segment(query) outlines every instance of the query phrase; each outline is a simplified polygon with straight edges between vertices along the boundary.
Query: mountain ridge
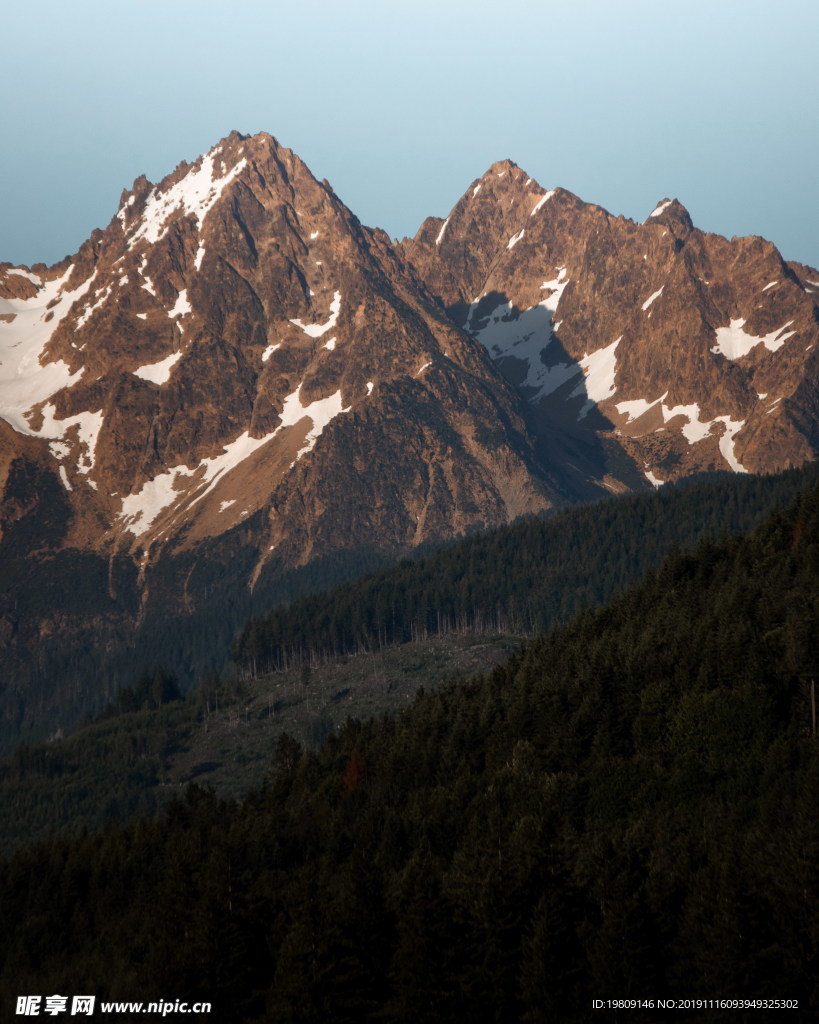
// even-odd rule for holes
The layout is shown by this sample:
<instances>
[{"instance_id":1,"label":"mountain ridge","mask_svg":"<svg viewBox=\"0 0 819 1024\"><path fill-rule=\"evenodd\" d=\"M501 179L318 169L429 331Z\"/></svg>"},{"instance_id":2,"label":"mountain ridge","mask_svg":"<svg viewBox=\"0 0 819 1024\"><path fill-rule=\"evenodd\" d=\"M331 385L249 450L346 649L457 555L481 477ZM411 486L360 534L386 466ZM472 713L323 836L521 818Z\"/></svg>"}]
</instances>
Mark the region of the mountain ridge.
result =
<instances>
[{"instance_id":1,"label":"mountain ridge","mask_svg":"<svg viewBox=\"0 0 819 1024\"><path fill-rule=\"evenodd\" d=\"M754 236L730 240L698 231L680 201L663 199L642 224L612 215L560 188L545 190L509 161L495 164L463 194L445 221L427 220L413 239L403 239L403 251L455 319L486 346L504 374L527 398L540 434L566 429L581 447L593 446L595 433L625 451L651 484L717 466L742 472L778 469L816 457L817 440L811 396L817 388L815 270L784 261L773 244Z\"/></svg>"},{"instance_id":2,"label":"mountain ridge","mask_svg":"<svg viewBox=\"0 0 819 1024\"><path fill-rule=\"evenodd\" d=\"M428 370L450 377L453 365L469 375L473 392L489 365L405 276L383 233L366 229L291 154L266 135L250 140L234 134L193 165L183 163L157 187L139 178L105 231L94 235L73 260L50 269L43 280L56 289L56 271L66 294L57 305L69 306L39 354L62 369L62 388L34 403L31 414L16 419L17 430L48 437L69 421L52 445L66 490L86 484L75 503L108 518L106 544L128 533L147 538L143 558L180 510L183 519L200 518L199 536L220 533L265 503L267 493L240 510L230 494L217 504L220 481L244 461L255 461L261 440L281 432L277 474L283 479L332 422L370 397L379 375L383 383ZM491 468L492 456L473 444L459 456L486 479L471 481L472 490L485 490L492 476L508 497L492 497L502 519L549 505L537 478L510 491L511 463L499 474ZM481 389L495 420L514 420L514 402L501 392L490 368L490 388ZM305 257L321 255L327 232L336 276L348 279L352 300L326 281L325 260ZM393 343L410 331L412 347L402 352L392 343L387 362L366 319L369 313ZM366 350L341 363L339 329L358 336ZM282 193L272 214L263 212L243 173L266 194ZM513 425L512 459L526 449L525 430ZM264 218L262 239L268 250L261 258L251 225ZM310 198L312 208L297 211L292 203L298 187ZM116 280L94 286L96 278L119 264ZM21 286L22 272L4 272L30 296L32 281ZM318 222L326 210L335 223L325 232ZM469 409L469 395L458 395L460 414ZM115 354L102 338L123 342ZM213 248L214 217L222 244ZM482 522L491 521L485 493ZM196 496L186 503L178 495L179 490ZM181 402L189 412L181 419L176 412ZM96 486L104 477L107 495Z\"/></svg>"},{"instance_id":3,"label":"mountain ridge","mask_svg":"<svg viewBox=\"0 0 819 1024\"><path fill-rule=\"evenodd\" d=\"M730 241L698 232L677 200L662 200L642 225L616 217L560 188L545 190L509 160L496 163L464 193L447 219L428 218L414 238L394 244L382 230L366 227L298 157L270 136L231 134L192 163L184 162L155 186L142 175L122 194L118 211L73 255L52 266L0 267L0 548L9 588L0 605L0 645L11 676L1 715L14 722L45 681L44 668L20 669L49 661L40 649L58 635L85 651L95 633L125 650L139 630L163 619L177 623L204 609L248 607L254 595L290 594L284 578L325 562L379 564L415 548L605 494L644 489L703 470L768 471L814 459L819 443L816 352L818 271L784 262L771 244L755 238ZM95 587L79 585L77 602L64 599L79 565Z\"/></svg>"}]
</instances>

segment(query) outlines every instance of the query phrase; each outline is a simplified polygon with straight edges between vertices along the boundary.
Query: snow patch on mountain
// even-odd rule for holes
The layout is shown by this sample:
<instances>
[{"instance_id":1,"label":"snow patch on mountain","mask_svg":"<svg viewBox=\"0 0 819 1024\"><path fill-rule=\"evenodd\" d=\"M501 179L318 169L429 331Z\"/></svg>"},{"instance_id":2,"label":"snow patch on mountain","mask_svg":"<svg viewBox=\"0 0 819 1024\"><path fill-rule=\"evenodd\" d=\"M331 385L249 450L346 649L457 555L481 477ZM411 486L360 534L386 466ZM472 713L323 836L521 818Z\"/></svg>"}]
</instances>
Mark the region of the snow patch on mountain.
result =
<instances>
[{"instance_id":1,"label":"snow patch on mountain","mask_svg":"<svg viewBox=\"0 0 819 1024\"><path fill-rule=\"evenodd\" d=\"M193 507L212 491L219 481L282 431L309 418L312 424L290 468L306 453L310 451L325 428L336 416L350 410L342 406L340 389L332 395L303 407L300 397L301 386L285 398L279 424L272 433L260 438L252 438L248 431L224 446L221 454L203 459L194 470L189 470L184 464L170 469L143 484L140 491L123 499L121 513L125 527L137 536L144 534L162 513L183 498L186 506ZM193 496L190 490L192 484L194 488Z\"/></svg>"},{"instance_id":2,"label":"snow patch on mountain","mask_svg":"<svg viewBox=\"0 0 819 1024\"><path fill-rule=\"evenodd\" d=\"M54 404L48 403L42 407L43 423L36 436L48 438L66 438L74 429L82 451L77 461L77 468L80 473L86 473L93 467L95 451L98 436L103 424L103 412L83 412L61 419L56 418Z\"/></svg>"},{"instance_id":3,"label":"snow patch on mountain","mask_svg":"<svg viewBox=\"0 0 819 1024\"><path fill-rule=\"evenodd\" d=\"M304 444L297 453L291 467L307 452L311 450L325 428L337 415L349 411L349 407L343 408L340 389L325 399L319 399L304 408L301 404L300 395L301 388L287 397L281 415L281 425L276 431L295 424L307 416L312 420L312 426L308 432Z\"/></svg>"},{"instance_id":4,"label":"snow patch on mountain","mask_svg":"<svg viewBox=\"0 0 819 1024\"><path fill-rule=\"evenodd\" d=\"M170 378L172 369L182 356L182 352L175 352L169 356L155 363L142 366L133 371L134 375L141 378L159 385L166 383Z\"/></svg>"},{"instance_id":5,"label":"snow patch on mountain","mask_svg":"<svg viewBox=\"0 0 819 1024\"><path fill-rule=\"evenodd\" d=\"M268 441L270 437L254 438L246 431L232 442L223 446L223 451L220 455L203 459L194 470L188 470L184 464L174 467L143 484L139 492L125 497L122 501L121 517L124 521L123 525L138 537L151 527L161 513L171 507L181 498L190 498L190 484L195 486L194 498L190 502L191 508L211 491L219 479L236 467Z\"/></svg>"},{"instance_id":6,"label":"snow patch on mountain","mask_svg":"<svg viewBox=\"0 0 819 1024\"><path fill-rule=\"evenodd\" d=\"M627 416L627 423L633 422L659 403L666 397L667 391L658 399L651 401L642 398L624 401L617 403L616 407L619 412Z\"/></svg>"},{"instance_id":7,"label":"snow patch on mountain","mask_svg":"<svg viewBox=\"0 0 819 1024\"><path fill-rule=\"evenodd\" d=\"M585 394L588 399L578 414L579 418L584 418L595 405L615 394L616 351L622 335L609 345L590 354L585 355L579 360L584 378L572 392L570 398Z\"/></svg>"},{"instance_id":8,"label":"snow patch on mountain","mask_svg":"<svg viewBox=\"0 0 819 1024\"><path fill-rule=\"evenodd\" d=\"M147 198L142 214L129 240L129 248L133 248L142 239L153 245L162 238L168 229L168 222L174 213L181 211L182 216L194 216L200 228L207 215L218 201L227 185L247 166L247 160L243 157L231 168L221 174L217 173L216 162L219 152L218 146L203 157L198 168L194 166L183 178L164 192L160 192L160 186L153 187Z\"/></svg>"},{"instance_id":9,"label":"snow patch on mountain","mask_svg":"<svg viewBox=\"0 0 819 1024\"><path fill-rule=\"evenodd\" d=\"M155 298L158 298L152 281L145 273L145 268L147 264L147 257L143 257L139 269L140 276L142 277L142 282L141 287Z\"/></svg>"},{"instance_id":10,"label":"snow patch on mountain","mask_svg":"<svg viewBox=\"0 0 819 1024\"><path fill-rule=\"evenodd\" d=\"M24 277L39 287L42 283L42 279L34 274L34 273L17 268L10 268L4 272L8 275L16 275Z\"/></svg>"},{"instance_id":11,"label":"snow patch on mountain","mask_svg":"<svg viewBox=\"0 0 819 1024\"><path fill-rule=\"evenodd\" d=\"M0 299L0 313L12 315L13 319L0 321L0 416L19 432L33 436L59 437L62 432L61 428L49 434L44 427L37 431L32 428L27 415L32 408L80 379L82 369L71 375L68 365L61 360L42 362L45 347L75 301L87 292L93 280L93 276L70 291L63 289L74 268L72 264L58 279L41 284L37 294L28 299Z\"/></svg>"},{"instance_id":12,"label":"snow patch on mountain","mask_svg":"<svg viewBox=\"0 0 819 1024\"><path fill-rule=\"evenodd\" d=\"M665 423L678 416L683 416L688 422L680 429L690 446L706 438L711 432L713 421L703 421L699 420L700 412L698 402L690 405L681 405L673 407L661 406L663 418Z\"/></svg>"},{"instance_id":13,"label":"snow patch on mountain","mask_svg":"<svg viewBox=\"0 0 819 1024\"><path fill-rule=\"evenodd\" d=\"M534 216L555 193L555 190L550 190L540 197L530 213L530 216Z\"/></svg>"},{"instance_id":14,"label":"snow patch on mountain","mask_svg":"<svg viewBox=\"0 0 819 1024\"><path fill-rule=\"evenodd\" d=\"M671 205L672 200L666 200L657 205L657 206L649 215L647 220L658 216L669 206Z\"/></svg>"},{"instance_id":15,"label":"snow patch on mountain","mask_svg":"<svg viewBox=\"0 0 819 1024\"><path fill-rule=\"evenodd\" d=\"M541 351L548 346L551 339L551 313L546 304L548 300L522 311L516 309L512 301L499 304L487 315L477 317L478 300L470 306L465 329L471 332L486 348L495 361L511 357L523 360L529 364L529 376L526 381L527 386L537 386L531 375L539 365Z\"/></svg>"},{"instance_id":16,"label":"snow patch on mountain","mask_svg":"<svg viewBox=\"0 0 819 1024\"><path fill-rule=\"evenodd\" d=\"M180 496L176 486L179 482L181 491L191 476L183 466L159 475L144 484L138 493L127 496L122 500L121 517L124 521L123 525L138 537L148 530L158 516Z\"/></svg>"},{"instance_id":17,"label":"snow patch on mountain","mask_svg":"<svg viewBox=\"0 0 819 1024\"><path fill-rule=\"evenodd\" d=\"M116 216L121 222L124 229L127 216L127 210L133 206L135 202L135 195L132 194L119 209Z\"/></svg>"},{"instance_id":18,"label":"snow patch on mountain","mask_svg":"<svg viewBox=\"0 0 819 1024\"><path fill-rule=\"evenodd\" d=\"M642 310L646 311L652 304L662 293L664 289L663 285L659 290L653 293L642 305Z\"/></svg>"},{"instance_id":19,"label":"snow patch on mountain","mask_svg":"<svg viewBox=\"0 0 819 1024\"><path fill-rule=\"evenodd\" d=\"M680 430L689 445L693 445L712 435L714 426L719 423L723 423L723 431L719 441L720 452L734 472L747 472L737 459L734 450L734 437L745 424L745 420L733 420L727 415L716 416L713 420L701 420L698 402L688 405L668 406L663 403L668 393L653 401L637 399L617 403L616 408L622 414L627 415L627 423L633 422L651 409L659 405L664 425L680 415L687 420Z\"/></svg>"},{"instance_id":20,"label":"snow patch on mountain","mask_svg":"<svg viewBox=\"0 0 819 1024\"><path fill-rule=\"evenodd\" d=\"M330 318L323 324L305 324L299 319L292 319L289 321L310 337L317 338L322 336L334 327L337 321L340 310L341 300L341 292L336 290L330 308Z\"/></svg>"},{"instance_id":21,"label":"snow patch on mountain","mask_svg":"<svg viewBox=\"0 0 819 1024\"><path fill-rule=\"evenodd\" d=\"M682 415L688 422L681 428L682 432L689 444L697 443L709 435L714 421L701 421L698 402L688 405L668 406L664 404L667 392L659 398L653 401L638 399L617 403L616 407L619 412L627 415L627 423L632 422L659 404L664 424L673 419Z\"/></svg>"},{"instance_id":22,"label":"snow patch on mountain","mask_svg":"<svg viewBox=\"0 0 819 1024\"><path fill-rule=\"evenodd\" d=\"M66 443L62 441L53 441L49 443L49 448L55 458L60 460L68 458L70 454L70 446Z\"/></svg>"},{"instance_id":23,"label":"snow patch on mountain","mask_svg":"<svg viewBox=\"0 0 819 1024\"><path fill-rule=\"evenodd\" d=\"M764 336L754 336L744 330L745 319L732 319L728 327L717 328L715 331L717 344L710 349L712 353L721 354L731 361L744 357L755 347L759 344L763 344L771 352L777 351L785 342L789 338L794 335L795 331L787 332L787 328L792 324L792 320L781 327Z\"/></svg>"},{"instance_id":24,"label":"snow patch on mountain","mask_svg":"<svg viewBox=\"0 0 819 1024\"><path fill-rule=\"evenodd\" d=\"M94 299L77 319L77 329L82 328L91 318L94 312L101 308L110 296L113 285L110 284L98 295L94 293ZM89 281L89 289L91 283Z\"/></svg>"},{"instance_id":25,"label":"snow patch on mountain","mask_svg":"<svg viewBox=\"0 0 819 1024\"><path fill-rule=\"evenodd\" d=\"M534 389L535 393L530 400L534 401L552 392L581 372L581 366L576 363L559 363L548 365L544 362L544 356L553 339L553 317L568 281L565 267L560 267L557 278L542 283L541 289L551 293L542 302L523 310L517 310L512 302L501 302L493 309L478 314L481 296L474 300L469 308L463 328L473 334L485 347L495 362L512 358L526 363L526 377L521 383L524 387Z\"/></svg>"},{"instance_id":26,"label":"snow patch on mountain","mask_svg":"<svg viewBox=\"0 0 819 1024\"><path fill-rule=\"evenodd\" d=\"M745 420L735 421L728 416L720 416L715 418L715 422L722 422L725 428L719 443L720 452L734 471L738 473L748 473L735 456L735 436L745 424Z\"/></svg>"},{"instance_id":27,"label":"snow patch on mountain","mask_svg":"<svg viewBox=\"0 0 819 1024\"><path fill-rule=\"evenodd\" d=\"M565 267L559 267L557 278L550 281L545 281L540 287L540 291L548 290L553 293L540 304L552 312L556 312L559 302L566 287L569 281Z\"/></svg>"},{"instance_id":28,"label":"snow patch on mountain","mask_svg":"<svg viewBox=\"0 0 819 1024\"><path fill-rule=\"evenodd\" d=\"M169 317L173 318L179 316L183 316L192 312L192 308L187 296L187 289L183 289L178 295L175 304L168 312Z\"/></svg>"},{"instance_id":29,"label":"snow patch on mountain","mask_svg":"<svg viewBox=\"0 0 819 1024\"><path fill-rule=\"evenodd\" d=\"M506 246L507 250L511 250L524 236L525 232L525 229L521 229L519 232L510 238Z\"/></svg>"},{"instance_id":30,"label":"snow patch on mountain","mask_svg":"<svg viewBox=\"0 0 819 1024\"><path fill-rule=\"evenodd\" d=\"M435 243L436 247L440 245L445 233L447 227L450 221L450 217L447 217L442 226L436 238Z\"/></svg>"}]
</instances>

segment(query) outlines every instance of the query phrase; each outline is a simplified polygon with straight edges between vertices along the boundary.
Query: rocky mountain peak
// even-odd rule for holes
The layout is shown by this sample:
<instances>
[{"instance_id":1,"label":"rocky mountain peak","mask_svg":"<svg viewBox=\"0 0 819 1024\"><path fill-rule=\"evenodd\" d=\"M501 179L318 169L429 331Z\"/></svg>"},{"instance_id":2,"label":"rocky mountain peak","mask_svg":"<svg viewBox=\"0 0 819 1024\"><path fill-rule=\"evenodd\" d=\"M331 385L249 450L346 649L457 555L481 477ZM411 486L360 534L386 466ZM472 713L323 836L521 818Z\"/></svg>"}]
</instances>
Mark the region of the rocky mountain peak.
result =
<instances>
[{"instance_id":1,"label":"rocky mountain peak","mask_svg":"<svg viewBox=\"0 0 819 1024\"><path fill-rule=\"evenodd\" d=\"M5 319L0 326L14 358L0 387L0 410L12 427L39 444L42 461L58 476L71 507L71 544L131 550L142 567L168 546L191 546L254 521L253 543L260 551L255 577L272 550L297 563L312 557L320 540L328 549L353 544L408 545L548 507L554 492L540 478L514 393L505 387L489 360L420 289L383 232L366 230L325 183L319 183L298 157L267 134L248 137L233 133L193 163L183 162L157 185L138 177L105 231L95 233L68 262L43 274L12 267L0 273ZM339 476L367 474L367 445L360 449L361 431L396 456L363 485L339 486ZM379 491L399 465L405 477L386 505ZM491 423L492 444L479 440L485 423ZM338 501L360 510L341 514ZM329 502L326 488L340 488Z\"/></svg>"},{"instance_id":2,"label":"rocky mountain peak","mask_svg":"<svg viewBox=\"0 0 819 1024\"><path fill-rule=\"evenodd\" d=\"M682 238L694 230L694 226L688 211L679 200L665 198L660 200L654 209L648 216L644 224L648 225L655 224L662 225L666 228L672 230L676 237Z\"/></svg>"},{"instance_id":3,"label":"rocky mountain peak","mask_svg":"<svg viewBox=\"0 0 819 1024\"><path fill-rule=\"evenodd\" d=\"M532 218L559 190L546 191L511 160L502 160L494 164L468 188L446 219L428 217L413 239L403 239L402 249L423 280L455 315L456 320L464 309L489 286L493 269L503 257L523 239Z\"/></svg>"},{"instance_id":4,"label":"rocky mountain peak","mask_svg":"<svg viewBox=\"0 0 819 1024\"><path fill-rule=\"evenodd\" d=\"M772 244L755 238L729 240L697 231L681 202L665 197L641 225L584 202L563 189L544 190L524 177L512 195L499 200L496 183L514 168L499 163L463 194L435 241L425 228L402 244L407 257L457 322L483 344L504 375L529 403L531 427L554 449L560 438L581 476L595 474L612 486L636 486L640 476L654 485L700 469L773 470L816 456L817 444L812 427L804 431L786 411L815 385L817 327L806 269L787 264ZM521 188L536 200L522 217ZM813 421L806 405L802 422Z\"/></svg>"}]
</instances>

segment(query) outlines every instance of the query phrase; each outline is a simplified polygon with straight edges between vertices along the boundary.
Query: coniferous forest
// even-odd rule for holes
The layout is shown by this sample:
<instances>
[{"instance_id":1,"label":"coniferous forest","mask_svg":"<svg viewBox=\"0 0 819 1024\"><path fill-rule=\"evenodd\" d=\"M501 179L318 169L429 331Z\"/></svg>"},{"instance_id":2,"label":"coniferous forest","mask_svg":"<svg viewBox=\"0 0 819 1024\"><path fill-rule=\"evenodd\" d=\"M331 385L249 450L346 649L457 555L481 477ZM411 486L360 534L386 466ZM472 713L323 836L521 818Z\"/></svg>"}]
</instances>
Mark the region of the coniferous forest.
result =
<instances>
[{"instance_id":1,"label":"coniferous forest","mask_svg":"<svg viewBox=\"0 0 819 1024\"><path fill-rule=\"evenodd\" d=\"M240 796L256 783L280 732L287 729L313 746L351 715L364 718L402 709L419 683L431 688L444 678L481 671L468 663L442 674L424 667L436 646L469 643L516 647L522 638L566 621L580 610L601 605L658 566L669 551L748 530L773 509L787 507L804 488L816 482L819 470L814 464L773 476L709 476L668 486L655 493L626 496L533 519L473 537L288 604L281 601L264 618L251 621L235 639L236 674L201 673L198 687L176 702L186 677L177 667L190 638L180 621L169 616L161 633L146 633L142 668L134 650L128 685L118 689L106 673L104 637L88 650L93 656L82 679L113 695L98 717L63 738L21 743L0 762L0 847L20 846L29 839L155 812L188 780L214 784L222 795ZM365 675L381 676L375 664L384 658L400 663L374 703L362 707ZM208 631L206 646L224 663L228 641L223 624ZM227 749L218 742L219 722L210 715L216 707L231 720L223 726L234 736ZM248 729L236 733L239 720L266 734L255 743ZM286 683L298 679L302 704ZM313 671L313 686L304 688L302 675ZM52 688L62 681L58 673L51 680Z\"/></svg>"},{"instance_id":2,"label":"coniferous forest","mask_svg":"<svg viewBox=\"0 0 819 1024\"><path fill-rule=\"evenodd\" d=\"M602 1018L591 1000L669 998L799 1000L799 1019L809 1019L817 1005L819 842L816 690L819 643L819 488L812 486L789 511L772 513L753 533L674 553L639 585L537 638L489 675L425 693L401 716L348 723L313 750L285 736L272 753L266 782L239 804L194 786L155 817L31 845L6 858L0 876L1 1005L23 991L96 991L101 998L211 1000L218 1021L335 1022L394 1021L583 1021ZM674 1020L775 1020L772 1010L674 1012ZM607 1019L665 1019L651 1014L606 1014Z\"/></svg>"},{"instance_id":3,"label":"coniferous forest","mask_svg":"<svg viewBox=\"0 0 819 1024\"><path fill-rule=\"evenodd\" d=\"M819 467L812 465L770 476L709 475L681 481L654 494L630 495L562 511L548 518L533 518L453 544L422 557L364 575L357 580L274 607L267 615L250 620L234 642L234 659L242 671L254 673L276 669L293 661L370 649L454 630L501 631L529 634L545 630L585 608L599 606L655 568L672 550L690 547L703 537L718 538L748 531L768 512L789 505L800 491L819 480Z\"/></svg>"}]
</instances>

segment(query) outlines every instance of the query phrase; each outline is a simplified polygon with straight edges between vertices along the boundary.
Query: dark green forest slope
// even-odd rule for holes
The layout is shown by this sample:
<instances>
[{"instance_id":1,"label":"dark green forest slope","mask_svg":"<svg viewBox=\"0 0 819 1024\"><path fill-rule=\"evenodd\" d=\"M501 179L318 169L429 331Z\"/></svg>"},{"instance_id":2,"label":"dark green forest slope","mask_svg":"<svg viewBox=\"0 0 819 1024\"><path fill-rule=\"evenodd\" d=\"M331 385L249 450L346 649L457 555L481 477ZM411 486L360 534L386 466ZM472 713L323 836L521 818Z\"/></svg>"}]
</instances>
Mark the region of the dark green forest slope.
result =
<instances>
[{"instance_id":1,"label":"dark green forest slope","mask_svg":"<svg viewBox=\"0 0 819 1024\"><path fill-rule=\"evenodd\" d=\"M674 549L690 547L703 537L720 538L748 531L773 509L787 507L801 490L819 480L819 465L811 464L801 469L770 476L713 475L664 487L657 493L619 497L561 512L546 519L532 519L453 544L423 558L369 574L356 581L274 608L268 615L250 621L234 645L234 658L244 672L254 674L279 668L292 662L409 641L452 630L484 630L523 634L547 630L584 608L596 607L639 580Z\"/></svg>"},{"instance_id":2,"label":"dark green forest slope","mask_svg":"<svg viewBox=\"0 0 819 1024\"><path fill-rule=\"evenodd\" d=\"M143 672L159 664L175 676L184 692L199 684L210 672L228 672L233 636L249 618L277 605L358 576L391 561L374 551L348 551L290 571L277 564L251 595L246 583L252 569L247 553L230 546L233 530L209 558L194 550L160 560L149 574L150 603L144 620L137 613L144 593L137 585L138 567L124 554L110 561L100 555L67 549L32 558L25 557L34 542L21 531L28 525L24 522L5 534L11 554L0 561L0 752L10 751L19 740L34 742L72 731L84 720L101 712L124 689L134 686ZM190 595L194 610L188 611L184 594ZM49 630L39 629L43 618L51 621Z\"/></svg>"},{"instance_id":3,"label":"dark green forest slope","mask_svg":"<svg viewBox=\"0 0 819 1024\"><path fill-rule=\"evenodd\" d=\"M145 674L135 688L124 691L116 708L62 739L40 744L21 743L9 757L0 759L0 850L9 851L37 838L73 832L156 812L192 781L213 787L219 796L240 797L263 782L277 740L285 731L314 748L331 732L340 729L349 717L367 718L396 713L410 705L419 686L430 687L490 669L520 647L524 638L449 635L342 658L310 667L303 665L252 680L208 678L198 689L179 700L164 690L171 681L161 669Z\"/></svg>"},{"instance_id":4,"label":"dark green forest slope","mask_svg":"<svg viewBox=\"0 0 819 1024\"><path fill-rule=\"evenodd\" d=\"M351 714L362 717L403 708L431 663L429 638L435 634L448 651L460 674L475 672L461 644L491 642L494 628L544 629L582 607L598 605L657 565L670 549L749 528L766 510L787 505L802 488L819 477L817 465L771 477L713 476L644 495L620 498L530 521L454 544L427 556L280 608L249 626L240 645L243 680L214 681L213 673L182 704L153 701L154 668L134 687L120 691L111 715L60 740L22 744L0 763L0 845L19 844L29 838L157 810L187 778L214 784L221 794L239 795L260 780L276 737L286 729L315 744ZM190 649L190 634L171 616L155 639L154 664L178 665L173 646ZM215 647L227 644L225 630L212 629L206 640ZM413 639L404 657L388 645ZM104 670L88 665L87 680L104 678ZM312 672L310 688L301 685L300 672ZM356 652L354 662L345 666L345 652ZM270 677L263 672L272 666L280 669Z\"/></svg>"},{"instance_id":5,"label":"dark green forest slope","mask_svg":"<svg viewBox=\"0 0 819 1024\"><path fill-rule=\"evenodd\" d=\"M750 537L701 544L694 553L676 554L644 582L600 610L585 612L486 677L421 695L401 717L350 723L313 753L286 739L280 741L267 785L237 806L194 788L155 819L33 846L7 859L0 870L0 960L4 965L0 1005L10 1008L18 992L95 991L101 999L210 999L219 1021L570 1022L596 1019L591 998L796 999L803 1020L817 1012L819 940L819 764L815 719L819 619L819 488L812 488L791 511L775 513ZM725 1010L674 1013L674 1020L726 1020ZM731 1021L772 1020L773 1011L731 1012ZM652 1013L615 1019L661 1019Z\"/></svg>"}]
</instances>

